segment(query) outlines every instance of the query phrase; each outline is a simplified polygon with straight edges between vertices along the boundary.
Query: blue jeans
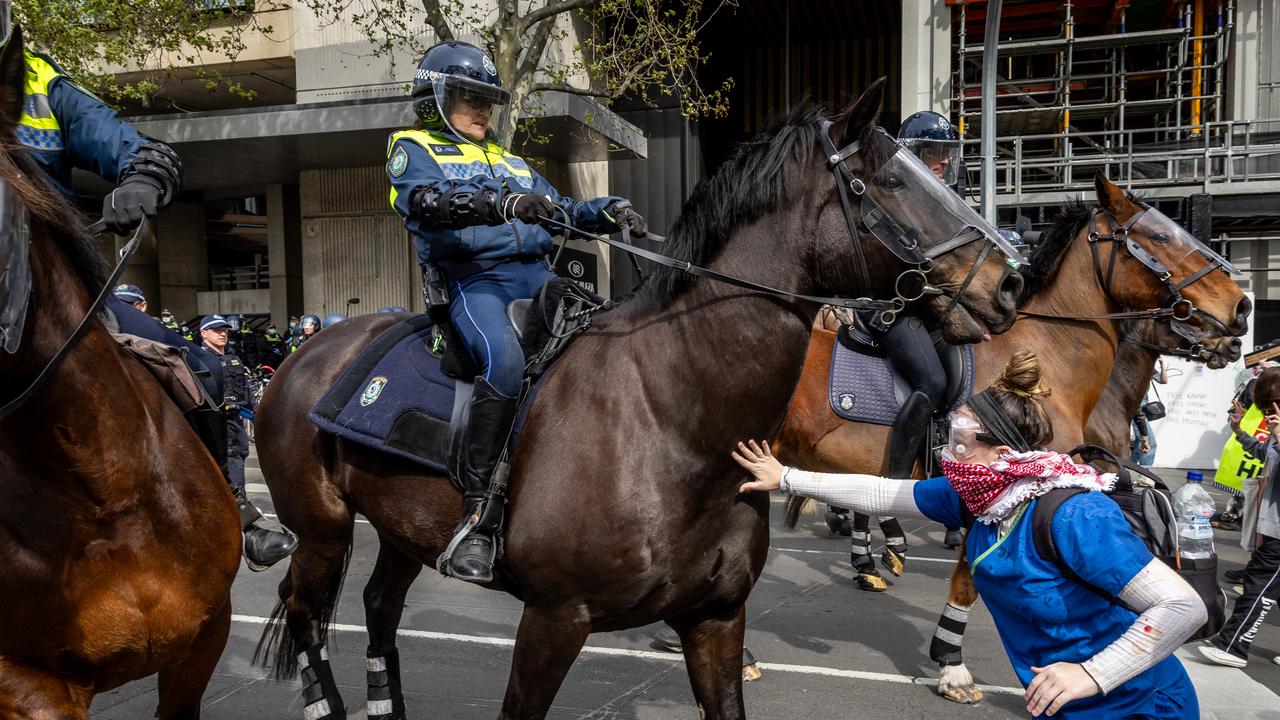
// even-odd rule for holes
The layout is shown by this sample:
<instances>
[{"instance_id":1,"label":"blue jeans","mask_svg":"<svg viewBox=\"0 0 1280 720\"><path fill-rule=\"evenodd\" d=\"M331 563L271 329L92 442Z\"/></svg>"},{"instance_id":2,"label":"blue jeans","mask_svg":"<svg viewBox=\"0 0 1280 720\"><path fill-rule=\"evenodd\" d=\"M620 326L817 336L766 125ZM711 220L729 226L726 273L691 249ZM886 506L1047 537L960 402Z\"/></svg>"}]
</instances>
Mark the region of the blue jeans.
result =
<instances>
[{"instance_id":1,"label":"blue jeans","mask_svg":"<svg viewBox=\"0 0 1280 720\"><path fill-rule=\"evenodd\" d=\"M1154 461L1157 443L1154 433L1152 431L1148 437L1150 449L1148 453L1143 453L1141 449L1142 441L1137 424L1131 423L1132 432L1130 461L1144 467L1150 467Z\"/></svg>"},{"instance_id":2,"label":"blue jeans","mask_svg":"<svg viewBox=\"0 0 1280 720\"><path fill-rule=\"evenodd\" d=\"M481 369L481 374L496 391L513 398L519 394L524 373L525 359L518 339L506 316L506 308L514 300L533 297L553 275L539 259L512 259L458 281L451 281L452 299L449 308L453 329L473 360Z\"/></svg>"},{"instance_id":3,"label":"blue jeans","mask_svg":"<svg viewBox=\"0 0 1280 720\"><path fill-rule=\"evenodd\" d=\"M211 396L215 402L220 402L224 396L224 384L221 363L214 353L191 342L165 327L154 319L114 296L109 296L104 303L116 316L121 332L141 337L174 347L184 348L188 350L188 357L204 367L195 369L204 369L209 371L213 386Z\"/></svg>"}]
</instances>

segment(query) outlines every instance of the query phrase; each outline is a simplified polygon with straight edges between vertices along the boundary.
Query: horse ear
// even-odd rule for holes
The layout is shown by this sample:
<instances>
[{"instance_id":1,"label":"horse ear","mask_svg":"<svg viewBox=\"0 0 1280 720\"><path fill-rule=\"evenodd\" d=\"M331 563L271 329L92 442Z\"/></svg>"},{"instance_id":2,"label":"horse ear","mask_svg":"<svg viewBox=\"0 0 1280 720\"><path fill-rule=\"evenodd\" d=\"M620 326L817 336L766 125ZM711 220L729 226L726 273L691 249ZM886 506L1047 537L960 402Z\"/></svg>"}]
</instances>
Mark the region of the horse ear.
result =
<instances>
[{"instance_id":1,"label":"horse ear","mask_svg":"<svg viewBox=\"0 0 1280 720\"><path fill-rule=\"evenodd\" d=\"M26 66L23 50L22 32L20 26L15 26L8 42L0 55L0 133L11 137L23 113Z\"/></svg>"},{"instance_id":2,"label":"horse ear","mask_svg":"<svg viewBox=\"0 0 1280 720\"><path fill-rule=\"evenodd\" d=\"M875 126L882 107L887 78L882 76L870 85L861 96L833 120L832 131L833 138L839 137L839 148L866 137Z\"/></svg>"},{"instance_id":3,"label":"horse ear","mask_svg":"<svg viewBox=\"0 0 1280 720\"><path fill-rule=\"evenodd\" d=\"M1108 179L1102 170L1098 170L1095 174L1095 189L1097 194L1098 202L1101 207L1117 217L1130 211L1132 204L1124 191Z\"/></svg>"}]
</instances>

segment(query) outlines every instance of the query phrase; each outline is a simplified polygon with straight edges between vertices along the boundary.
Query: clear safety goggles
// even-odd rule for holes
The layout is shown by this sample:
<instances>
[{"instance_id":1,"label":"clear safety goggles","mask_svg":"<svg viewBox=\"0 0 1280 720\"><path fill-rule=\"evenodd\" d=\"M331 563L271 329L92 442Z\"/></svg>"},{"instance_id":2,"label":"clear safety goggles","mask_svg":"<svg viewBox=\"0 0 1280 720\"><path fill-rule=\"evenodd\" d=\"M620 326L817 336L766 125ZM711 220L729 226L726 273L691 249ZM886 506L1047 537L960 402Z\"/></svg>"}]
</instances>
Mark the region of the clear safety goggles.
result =
<instances>
[{"instance_id":1,"label":"clear safety goggles","mask_svg":"<svg viewBox=\"0 0 1280 720\"><path fill-rule=\"evenodd\" d=\"M470 116L474 114L488 115L488 128L500 128L504 124L510 100L510 93L502 88L456 75L439 76L433 80L434 95L438 109L445 124L452 133L465 140L475 143L475 139L462 131L466 129L455 127L452 119L455 114Z\"/></svg>"},{"instance_id":2,"label":"clear safety goggles","mask_svg":"<svg viewBox=\"0 0 1280 720\"><path fill-rule=\"evenodd\" d=\"M16 352L21 340L31 294L30 239L30 227L26 207L9 184L0 182L0 349L11 354Z\"/></svg>"},{"instance_id":3,"label":"clear safety goggles","mask_svg":"<svg viewBox=\"0 0 1280 720\"><path fill-rule=\"evenodd\" d=\"M988 433L984 426L976 419L960 412L954 412L949 415L949 426L947 443L944 449L944 458L949 454L951 459L961 462L967 462L975 455L978 450L991 448L999 444L998 439Z\"/></svg>"},{"instance_id":4,"label":"clear safety goggles","mask_svg":"<svg viewBox=\"0 0 1280 720\"><path fill-rule=\"evenodd\" d=\"M904 247L909 252L927 259L933 259L971 242L978 241L989 243L1006 256L1015 269L1028 262L1025 256L933 174L916 155L900 145L898 151L879 167L867 183L861 199L864 223L889 249Z\"/></svg>"}]
</instances>

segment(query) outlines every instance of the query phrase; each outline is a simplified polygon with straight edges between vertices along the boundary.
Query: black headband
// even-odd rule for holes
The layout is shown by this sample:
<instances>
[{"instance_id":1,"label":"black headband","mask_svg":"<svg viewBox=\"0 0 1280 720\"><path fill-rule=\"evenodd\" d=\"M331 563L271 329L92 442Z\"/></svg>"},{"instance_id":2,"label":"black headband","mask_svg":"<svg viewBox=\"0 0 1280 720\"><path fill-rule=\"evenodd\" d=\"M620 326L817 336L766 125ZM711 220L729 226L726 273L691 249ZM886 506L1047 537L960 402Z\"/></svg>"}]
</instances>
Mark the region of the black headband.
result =
<instances>
[{"instance_id":1,"label":"black headband","mask_svg":"<svg viewBox=\"0 0 1280 720\"><path fill-rule=\"evenodd\" d=\"M1008 446L1019 452L1027 452L1031 450L1029 445L992 393L992 388L988 388L982 392L972 396L967 403L982 424L1000 443Z\"/></svg>"}]
</instances>

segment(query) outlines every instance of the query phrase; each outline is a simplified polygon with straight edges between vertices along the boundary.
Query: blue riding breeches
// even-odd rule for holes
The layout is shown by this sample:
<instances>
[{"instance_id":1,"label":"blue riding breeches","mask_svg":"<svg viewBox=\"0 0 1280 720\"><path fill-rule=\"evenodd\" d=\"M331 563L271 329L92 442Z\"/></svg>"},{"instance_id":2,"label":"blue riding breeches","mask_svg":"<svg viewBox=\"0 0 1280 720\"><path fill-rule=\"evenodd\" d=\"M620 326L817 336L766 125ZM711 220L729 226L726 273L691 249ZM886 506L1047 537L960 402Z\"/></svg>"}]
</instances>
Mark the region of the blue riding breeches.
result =
<instances>
[{"instance_id":1,"label":"blue riding breeches","mask_svg":"<svg viewBox=\"0 0 1280 720\"><path fill-rule=\"evenodd\" d=\"M481 370L481 374L496 391L513 398L519 394L524 373L525 359L518 339L506 315L506 308L514 300L533 297L553 275L539 259L512 259L450 283L452 297L449 308L452 326L461 343Z\"/></svg>"},{"instance_id":2,"label":"blue riding breeches","mask_svg":"<svg viewBox=\"0 0 1280 720\"><path fill-rule=\"evenodd\" d=\"M915 391L924 392L936 409L943 403L947 382L947 377L927 328L919 318L912 316L900 317L880 340L892 364Z\"/></svg>"},{"instance_id":3,"label":"blue riding breeches","mask_svg":"<svg viewBox=\"0 0 1280 720\"><path fill-rule=\"evenodd\" d=\"M192 368L198 370L203 369L209 371L213 386L211 396L215 402L220 402L224 396L224 384L221 364L218 358L210 351L186 340L154 319L114 296L108 296L104 304L116 315L121 332L141 337L173 347L185 348L188 352L188 358L200 364L204 368Z\"/></svg>"}]
</instances>

